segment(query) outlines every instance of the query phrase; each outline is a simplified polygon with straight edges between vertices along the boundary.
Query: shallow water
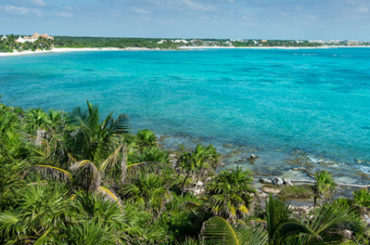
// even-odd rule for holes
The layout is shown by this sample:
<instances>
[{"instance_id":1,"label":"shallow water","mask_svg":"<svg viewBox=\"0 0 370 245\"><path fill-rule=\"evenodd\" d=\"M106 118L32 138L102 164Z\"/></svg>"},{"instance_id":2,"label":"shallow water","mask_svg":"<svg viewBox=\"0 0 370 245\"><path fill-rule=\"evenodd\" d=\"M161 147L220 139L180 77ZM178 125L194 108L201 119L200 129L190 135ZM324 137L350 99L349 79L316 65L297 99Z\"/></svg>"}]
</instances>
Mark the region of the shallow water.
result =
<instances>
[{"instance_id":1,"label":"shallow water","mask_svg":"<svg viewBox=\"0 0 370 245\"><path fill-rule=\"evenodd\" d=\"M84 105L86 99L98 104L105 114L111 111L128 113L133 130L140 128L149 128L162 135L176 136L164 141L169 146L182 142L189 144L200 141L215 144L222 153L228 154L225 162L231 165L241 165L266 174L285 174L293 166L285 161L301 154L310 157L314 169L329 165L338 177L349 182L365 182L353 173L360 170L369 175L370 163L370 48L343 48L339 49L265 50L226 50L126 52L122 51L56 53L14 57L0 57L0 92L3 96L1 101L6 104L28 108L35 107L62 109L68 111L77 105ZM252 165L245 159L252 153L261 157ZM325 164L315 163L320 158ZM240 148L238 152L232 152L235 147Z\"/></svg>"}]
</instances>

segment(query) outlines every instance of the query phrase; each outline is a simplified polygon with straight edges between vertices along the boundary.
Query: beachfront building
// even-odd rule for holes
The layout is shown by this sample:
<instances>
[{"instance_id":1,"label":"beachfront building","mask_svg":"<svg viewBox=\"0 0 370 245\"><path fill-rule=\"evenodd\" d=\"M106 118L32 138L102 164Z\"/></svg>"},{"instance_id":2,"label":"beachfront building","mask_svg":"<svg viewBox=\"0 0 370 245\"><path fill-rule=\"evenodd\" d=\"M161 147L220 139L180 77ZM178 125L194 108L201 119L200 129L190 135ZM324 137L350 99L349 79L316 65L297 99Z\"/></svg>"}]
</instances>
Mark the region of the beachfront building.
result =
<instances>
[{"instance_id":1,"label":"beachfront building","mask_svg":"<svg viewBox=\"0 0 370 245\"><path fill-rule=\"evenodd\" d=\"M326 42L322 40L310 40L307 42L312 43L318 43L323 44Z\"/></svg>"},{"instance_id":2,"label":"beachfront building","mask_svg":"<svg viewBox=\"0 0 370 245\"><path fill-rule=\"evenodd\" d=\"M172 40L173 43L179 43L188 44L189 42L188 41L183 39L182 40L178 39L180 40Z\"/></svg>"},{"instance_id":3,"label":"beachfront building","mask_svg":"<svg viewBox=\"0 0 370 245\"><path fill-rule=\"evenodd\" d=\"M158 44L163 44L167 42L167 40L161 40L156 43Z\"/></svg>"},{"instance_id":4,"label":"beachfront building","mask_svg":"<svg viewBox=\"0 0 370 245\"><path fill-rule=\"evenodd\" d=\"M48 35L47 33L43 34L40 34L36 32L31 36L27 36L19 37L16 41L17 43L21 43L30 42L32 43L36 41L40 38L46 39L49 40L54 40L54 38L53 37Z\"/></svg>"},{"instance_id":5,"label":"beachfront building","mask_svg":"<svg viewBox=\"0 0 370 245\"><path fill-rule=\"evenodd\" d=\"M225 43L226 45L231 47L232 46L233 46L231 41L226 41Z\"/></svg>"},{"instance_id":6,"label":"beachfront building","mask_svg":"<svg viewBox=\"0 0 370 245\"><path fill-rule=\"evenodd\" d=\"M348 40L347 43L348 46L357 46L361 43L359 41L355 40Z\"/></svg>"}]
</instances>

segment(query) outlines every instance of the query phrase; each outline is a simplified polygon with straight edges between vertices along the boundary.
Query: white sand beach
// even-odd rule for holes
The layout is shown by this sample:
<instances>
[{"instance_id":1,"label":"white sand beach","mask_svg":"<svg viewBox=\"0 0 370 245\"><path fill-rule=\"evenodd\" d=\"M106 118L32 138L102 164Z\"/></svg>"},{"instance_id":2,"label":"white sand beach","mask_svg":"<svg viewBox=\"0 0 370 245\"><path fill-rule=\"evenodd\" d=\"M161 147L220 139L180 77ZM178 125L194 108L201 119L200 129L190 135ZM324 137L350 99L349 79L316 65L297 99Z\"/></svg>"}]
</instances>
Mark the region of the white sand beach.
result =
<instances>
[{"instance_id":1,"label":"white sand beach","mask_svg":"<svg viewBox=\"0 0 370 245\"><path fill-rule=\"evenodd\" d=\"M140 48L134 47L130 48L116 48L113 47L109 48L54 48L50 50L44 50L28 51L30 50L24 51L20 51L22 52L15 51L11 53L9 52L0 52L0 57L9 56L31 55L34 54L52 53L71 52L94 51L143 51L156 50L160 50L158 49Z\"/></svg>"},{"instance_id":2,"label":"white sand beach","mask_svg":"<svg viewBox=\"0 0 370 245\"><path fill-rule=\"evenodd\" d=\"M207 49L287 49L291 50L300 49L321 49L340 48L370 48L370 46L328 46L308 47L285 47L281 46L261 47L244 47L226 46L181 46L180 49L184 50L188 50Z\"/></svg>"},{"instance_id":3,"label":"white sand beach","mask_svg":"<svg viewBox=\"0 0 370 245\"><path fill-rule=\"evenodd\" d=\"M109 48L54 48L50 50L43 50L29 51L31 50L23 51L15 51L11 53L9 52L0 52L0 57L14 56L27 55L50 53L74 52L93 51L159 51L164 50L168 51L168 49L164 49L156 48L155 49L134 47L120 48L111 47ZM295 49L319 49L342 48L370 48L370 46L330 46L308 47L283 47L279 46L273 47L236 47L232 46L228 47L222 46L181 46L178 50L191 50L214 49L290 49L288 50Z\"/></svg>"}]
</instances>

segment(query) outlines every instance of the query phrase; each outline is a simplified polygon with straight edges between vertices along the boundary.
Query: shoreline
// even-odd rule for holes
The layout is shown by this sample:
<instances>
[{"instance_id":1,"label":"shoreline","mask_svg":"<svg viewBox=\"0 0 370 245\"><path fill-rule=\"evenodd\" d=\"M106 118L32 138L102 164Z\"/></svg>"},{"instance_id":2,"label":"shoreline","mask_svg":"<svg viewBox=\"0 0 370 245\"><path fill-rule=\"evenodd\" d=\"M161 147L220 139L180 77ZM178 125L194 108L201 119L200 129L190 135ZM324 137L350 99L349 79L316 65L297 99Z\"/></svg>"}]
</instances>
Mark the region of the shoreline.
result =
<instances>
[{"instance_id":1,"label":"shoreline","mask_svg":"<svg viewBox=\"0 0 370 245\"><path fill-rule=\"evenodd\" d=\"M112 47L110 48L53 48L50 50L43 50L29 51L31 50L16 52L18 51L12 52L0 52L0 57L16 56L29 55L39 54L50 53L55 53L74 52L95 51L150 51L159 50L159 49L139 48L134 47L132 48L116 48Z\"/></svg>"},{"instance_id":2,"label":"shoreline","mask_svg":"<svg viewBox=\"0 0 370 245\"><path fill-rule=\"evenodd\" d=\"M275 49L288 50L311 49L323 49L346 48L370 48L370 46L329 46L307 47L284 47L280 46L270 47L237 47L231 46L233 47L217 46L180 46L179 49L172 49L150 48L141 48L137 47L119 48L112 47L102 48L53 48L50 50L40 50L32 51L28 50L26 51L4 52L0 52L0 57L20 56L25 55L29 55L49 53L55 53L74 52L97 51L188 51L193 50L216 49L259 49L266 50Z\"/></svg>"},{"instance_id":3,"label":"shoreline","mask_svg":"<svg viewBox=\"0 0 370 245\"><path fill-rule=\"evenodd\" d=\"M240 144L233 142L223 142L204 139L189 135L187 136L177 136L166 134L161 134L153 130L159 137L160 145L165 149L171 151L176 152L179 145L184 145L186 150L191 150L198 144L202 144L207 145L211 144L216 147L218 151L222 156L223 167L227 168L237 166L251 170L257 178L268 178L277 177L290 179L294 182L309 182L314 179L314 174L318 169L330 171L337 181L343 186L352 185L361 185L370 187L367 180L369 176L369 169L366 164L368 161L364 159L364 165L360 164L352 164L346 160L334 159L329 156L324 156L318 155L312 152L308 152L302 149L298 149L292 152L284 151L277 154L283 154L283 158L278 159L275 150L271 149L263 149L256 145L244 144ZM250 160L251 154L256 155L257 159ZM271 162L272 158L278 160L275 162Z\"/></svg>"},{"instance_id":4,"label":"shoreline","mask_svg":"<svg viewBox=\"0 0 370 245\"><path fill-rule=\"evenodd\" d=\"M229 47L221 46L181 46L180 49L184 50L188 50L192 49L196 50L197 49L279 49L290 50L309 49L325 49L344 48L370 48L370 46L327 46L307 47L287 47L281 46L261 47L237 47L233 46Z\"/></svg>"}]
</instances>

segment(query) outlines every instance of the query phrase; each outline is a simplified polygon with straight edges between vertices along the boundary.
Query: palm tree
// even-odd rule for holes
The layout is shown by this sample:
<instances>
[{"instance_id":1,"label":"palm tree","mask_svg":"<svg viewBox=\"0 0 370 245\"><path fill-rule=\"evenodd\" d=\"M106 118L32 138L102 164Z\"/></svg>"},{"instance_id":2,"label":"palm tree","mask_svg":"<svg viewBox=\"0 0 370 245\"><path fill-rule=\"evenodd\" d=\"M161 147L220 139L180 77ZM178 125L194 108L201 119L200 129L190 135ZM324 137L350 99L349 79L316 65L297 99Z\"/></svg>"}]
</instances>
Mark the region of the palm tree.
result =
<instances>
[{"instance_id":1,"label":"palm tree","mask_svg":"<svg viewBox=\"0 0 370 245\"><path fill-rule=\"evenodd\" d=\"M126 161L127 163L125 146L120 146L103 162L98 167L93 163L88 160L79 161L70 166L69 171L67 170L50 165L44 165L38 164L31 167L33 169L40 173L45 177L50 178L71 184L77 190L81 189L90 192L103 194L106 198L114 201L121 205L121 202L118 196L112 191L102 185L102 182L109 184L114 184L104 179L107 173L119 165L121 173L121 184L123 184L125 180L127 168ZM119 157L120 151L121 149L123 154ZM122 162L118 162L120 158Z\"/></svg>"},{"instance_id":2,"label":"palm tree","mask_svg":"<svg viewBox=\"0 0 370 245\"><path fill-rule=\"evenodd\" d=\"M3 236L0 237L0 243L9 244L111 244L143 244L150 241L154 244L156 240L160 242L163 235L162 230L148 226L148 215L130 208L124 210L114 203L104 200L104 197L97 195L93 195L83 192L79 192L71 196L67 187L58 183L54 183L47 185L42 185L36 184L28 185L15 193L13 203L15 208L0 212L0 231Z\"/></svg>"},{"instance_id":3,"label":"palm tree","mask_svg":"<svg viewBox=\"0 0 370 245\"><path fill-rule=\"evenodd\" d=\"M275 198L270 195L268 201L266 205L267 229L268 237L269 244L273 245L286 244L286 239L293 235L304 233L318 237L309 227L301 223L299 223L288 206L277 198Z\"/></svg>"},{"instance_id":4,"label":"palm tree","mask_svg":"<svg viewBox=\"0 0 370 245\"><path fill-rule=\"evenodd\" d=\"M314 193L314 207L316 207L318 198L322 197L326 198L330 198L334 192L336 184L333 180L332 175L327 171L320 171L315 174L316 183L313 187Z\"/></svg>"},{"instance_id":5,"label":"palm tree","mask_svg":"<svg viewBox=\"0 0 370 245\"><path fill-rule=\"evenodd\" d=\"M221 172L206 185L206 190L207 202L210 209L213 214L221 216L227 219L234 220L239 217L243 217L249 212L248 208L252 200L251 193L255 192L254 191L251 186L252 180L251 172L247 170L243 170L240 168L225 170Z\"/></svg>"},{"instance_id":6,"label":"palm tree","mask_svg":"<svg viewBox=\"0 0 370 245\"><path fill-rule=\"evenodd\" d=\"M229 224L225 219L221 217L215 216L206 221L203 226L202 233L203 240L205 244L220 245L265 245L268 239L265 231L261 228L240 229L236 229Z\"/></svg>"},{"instance_id":7,"label":"palm tree","mask_svg":"<svg viewBox=\"0 0 370 245\"><path fill-rule=\"evenodd\" d=\"M66 135L68 148L69 152L81 159L87 159L93 161L101 161L107 157L109 150L112 150L112 145L118 141L117 136L127 132L128 128L128 119L125 114L121 114L114 120L111 112L101 123L98 107L93 105L87 101L87 111L83 110L79 107L75 109L69 114L67 122L70 126Z\"/></svg>"},{"instance_id":8,"label":"palm tree","mask_svg":"<svg viewBox=\"0 0 370 245\"><path fill-rule=\"evenodd\" d=\"M158 215L164 207L165 204L170 200L171 196L169 191L165 184L164 178L154 173L149 173L145 174L143 173L130 179L130 183L126 185L123 191L123 196L127 198L138 205L150 210L155 214Z\"/></svg>"},{"instance_id":9,"label":"palm tree","mask_svg":"<svg viewBox=\"0 0 370 245\"><path fill-rule=\"evenodd\" d=\"M157 146L157 140L156 136L154 132L147 129L142 129L144 130L139 130L137 134L136 142L135 142L138 146L143 147L152 147Z\"/></svg>"},{"instance_id":10,"label":"palm tree","mask_svg":"<svg viewBox=\"0 0 370 245\"><path fill-rule=\"evenodd\" d=\"M349 214L346 210L333 204L325 205L315 211L312 218L308 218L300 222L293 216L289 208L282 202L276 198L270 196L266 206L266 215L267 219L266 226L267 231L263 231L260 227L250 227L243 225L241 230L240 227L234 227L221 217L213 217L204 223L202 234L204 241L208 244L236 244L240 245L249 244L268 244L272 245L283 244L291 245L314 244L320 244L323 242L338 242L331 238L325 239L326 233L338 228L339 225L349 221Z\"/></svg>"},{"instance_id":11,"label":"palm tree","mask_svg":"<svg viewBox=\"0 0 370 245\"><path fill-rule=\"evenodd\" d=\"M195 150L189 153L185 151L181 153L177 161L177 165L179 169L179 174L182 173L185 175L181 189L183 194L184 192L185 184L189 177L190 177L197 182L201 178L207 177L209 173L215 171L218 165L218 159L219 155L214 147L210 145L206 147L200 144L198 144L195 149Z\"/></svg>"},{"instance_id":12,"label":"palm tree","mask_svg":"<svg viewBox=\"0 0 370 245\"><path fill-rule=\"evenodd\" d=\"M56 228L71 219L70 213L71 201L69 198L65 198L68 194L68 190L60 185L53 184L45 186L35 185L27 186L19 191L14 197L15 208L0 213L0 230L6 240L10 244L31 244L39 242L38 244L44 244L39 239L45 240L45 237L59 232Z\"/></svg>"}]
</instances>

